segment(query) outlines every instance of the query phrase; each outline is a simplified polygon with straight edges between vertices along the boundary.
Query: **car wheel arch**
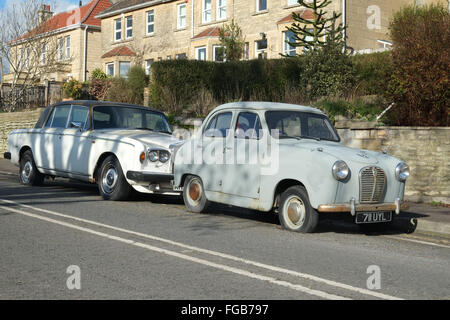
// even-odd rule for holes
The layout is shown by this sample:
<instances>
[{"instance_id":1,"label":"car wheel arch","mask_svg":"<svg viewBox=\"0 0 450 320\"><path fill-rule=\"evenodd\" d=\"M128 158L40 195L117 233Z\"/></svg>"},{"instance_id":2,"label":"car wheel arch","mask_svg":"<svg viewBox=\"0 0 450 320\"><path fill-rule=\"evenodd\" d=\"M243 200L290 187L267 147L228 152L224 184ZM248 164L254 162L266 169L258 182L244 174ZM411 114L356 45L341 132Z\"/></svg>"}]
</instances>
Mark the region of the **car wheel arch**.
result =
<instances>
[{"instance_id":1,"label":"car wheel arch","mask_svg":"<svg viewBox=\"0 0 450 320\"><path fill-rule=\"evenodd\" d=\"M32 147L26 146L22 146L19 152L19 161L21 160L24 153L29 150L33 155L33 152L31 148Z\"/></svg>"},{"instance_id":2,"label":"car wheel arch","mask_svg":"<svg viewBox=\"0 0 450 320\"><path fill-rule=\"evenodd\" d=\"M100 168L104 160L109 156L113 156L117 158L119 160L117 156L112 152L105 152L101 154L97 161L93 172L93 176L94 182L97 181L97 177L98 171Z\"/></svg>"},{"instance_id":3,"label":"car wheel arch","mask_svg":"<svg viewBox=\"0 0 450 320\"><path fill-rule=\"evenodd\" d=\"M306 187L301 181L294 179L284 179L280 181L279 181L275 189L274 194L274 201L273 206L274 208L278 206L280 200L281 194L289 188L293 186L303 186L308 194L308 191Z\"/></svg>"}]
</instances>

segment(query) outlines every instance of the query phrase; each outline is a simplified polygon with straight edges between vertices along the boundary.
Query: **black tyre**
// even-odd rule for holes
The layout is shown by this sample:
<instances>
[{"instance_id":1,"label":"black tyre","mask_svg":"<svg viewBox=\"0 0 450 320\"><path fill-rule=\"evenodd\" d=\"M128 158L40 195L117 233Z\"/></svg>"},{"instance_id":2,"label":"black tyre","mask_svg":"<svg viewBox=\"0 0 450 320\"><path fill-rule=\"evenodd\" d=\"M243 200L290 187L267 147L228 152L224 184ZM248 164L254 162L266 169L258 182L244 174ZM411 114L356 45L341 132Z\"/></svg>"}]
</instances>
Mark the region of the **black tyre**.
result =
<instances>
[{"instance_id":1,"label":"black tyre","mask_svg":"<svg viewBox=\"0 0 450 320\"><path fill-rule=\"evenodd\" d=\"M282 193L280 200L279 215L280 223L284 229L291 231L305 233L310 233L314 231L318 223L319 218L316 210L311 207L306 189L301 186L292 186Z\"/></svg>"},{"instance_id":2,"label":"black tyre","mask_svg":"<svg viewBox=\"0 0 450 320\"><path fill-rule=\"evenodd\" d=\"M120 164L117 158L111 155L106 158L103 162L98 172L97 178L97 182L100 194L105 200L120 201L128 199L132 192L132 188L127 181L124 175Z\"/></svg>"},{"instance_id":3,"label":"black tyre","mask_svg":"<svg viewBox=\"0 0 450 320\"><path fill-rule=\"evenodd\" d=\"M33 156L31 150L25 151L20 160L19 179L20 183L24 185L38 186L43 184L45 175L39 172L35 164Z\"/></svg>"},{"instance_id":4,"label":"black tyre","mask_svg":"<svg viewBox=\"0 0 450 320\"><path fill-rule=\"evenodd\" d=\"M200 178L196 176L188 175L185 180L183 191L183 199L186 207L189 211L197 213L205 212L208 206L209 206L209 202L206 197L204 189L203 184Z\"/></svg>"}]
</instances>

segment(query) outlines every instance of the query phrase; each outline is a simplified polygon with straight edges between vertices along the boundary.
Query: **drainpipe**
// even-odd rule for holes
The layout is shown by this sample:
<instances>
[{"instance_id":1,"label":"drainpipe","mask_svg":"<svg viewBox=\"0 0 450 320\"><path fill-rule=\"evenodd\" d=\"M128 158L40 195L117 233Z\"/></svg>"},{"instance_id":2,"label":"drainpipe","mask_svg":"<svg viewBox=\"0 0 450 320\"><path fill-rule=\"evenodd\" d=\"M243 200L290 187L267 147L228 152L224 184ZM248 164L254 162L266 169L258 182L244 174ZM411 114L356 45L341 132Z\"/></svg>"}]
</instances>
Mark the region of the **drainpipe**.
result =
<instances>
[{"instance_id":1,"label":"drainpipe","mask_svg":"<svg viewBox=\"0 0 450 320\"><path fill-rule=\"evenodd\" d=\"M346 25L346 0L342 0L342 15L343 27L344 27L342 35L344 44L344 51L346 48L346 31L345 27Z\"/></svg>"},{"instance_id":2,"label":"drainpipe","mask_svg":"<svg viewBox=\"0 0 450 320\"><path fill-rule=\"evenodd\" d=\"M87 81L86 80L87 64L87 31L88 27L86 24L84 32L84 51L83 68L83 82Z\"/></svg>"},{"instance_id":3,"label":"drainpipe","mask_svg":"<svg viewBox=\"0 0 450 320\"><path fill-rule=\"evenodd\" d=\"M195 0L192 0L192 7L191 18L191 22L192 26L191 27L192 31L192 35L191 38L193 38L195 34L194 33L194 14Z\"/></svg>"}]
</instances>

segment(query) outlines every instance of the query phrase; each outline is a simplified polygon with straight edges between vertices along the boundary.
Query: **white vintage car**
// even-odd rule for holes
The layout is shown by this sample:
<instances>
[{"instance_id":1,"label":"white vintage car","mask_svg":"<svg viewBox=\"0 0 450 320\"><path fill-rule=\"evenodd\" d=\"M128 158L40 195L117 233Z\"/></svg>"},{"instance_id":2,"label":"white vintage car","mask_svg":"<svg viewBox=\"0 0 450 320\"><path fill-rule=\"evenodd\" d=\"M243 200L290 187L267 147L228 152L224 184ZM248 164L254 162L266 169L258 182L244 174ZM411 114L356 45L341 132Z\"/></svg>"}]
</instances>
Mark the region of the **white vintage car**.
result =
<instances>
[{"instance_id":1,"label":"white vintage car","mask_svg":"<svg viewBox=\"0 0 450 320\"><path fill-rule=\"evenodd\" d=\"M43 184L45 176L63 177L96 183L103 198L109 200L125 200L133 189L145 193L180 194L173 189L173 150L182 142L171 135L171 128L164 114L158 111L145 107L118 103L91 101L69 101L46 107L34 129L22 129L11 132L8 139L8 151L3 156L20 167L19 174L21 184L38 185Z\"/></svg>"},{"instance_id":2,"label":"white vintage car","mask_svg":"<svg viewBox=\"0 0 450 320\"><path fill-rule=\"evenodd\" d=\"M174 171L175 175L174 184L179 187L184 187L183 195L186 207L193 212L204 212L210 201L267 212L273 210L278 213L281 225L288 230L302 232L312 232L318 223L319 213L329 212L351 214L356 223L384 225L407 206L403 203L405 183L409 175L409 168L404 162L388 154L345 147L326 115L317 109L304 106L263 102L241 102L222 105L213 110L208 116L194 138L184 144L176 153Z\"/></svg>"}]
</instances>

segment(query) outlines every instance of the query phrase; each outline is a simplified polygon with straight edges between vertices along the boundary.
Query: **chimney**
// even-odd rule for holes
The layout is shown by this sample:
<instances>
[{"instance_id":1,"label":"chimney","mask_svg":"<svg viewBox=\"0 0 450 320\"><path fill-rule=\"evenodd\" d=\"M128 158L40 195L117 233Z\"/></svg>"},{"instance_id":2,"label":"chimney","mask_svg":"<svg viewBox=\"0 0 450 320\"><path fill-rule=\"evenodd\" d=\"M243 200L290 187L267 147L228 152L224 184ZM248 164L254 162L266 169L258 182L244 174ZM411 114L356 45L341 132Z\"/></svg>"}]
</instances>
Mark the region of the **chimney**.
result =
<instances>
[{"instance_id":1,"label":"chimney","mask_svg":"<svg viewBox=\"0 0 450 320\"><path fill-rule=\"evenodd\" d=\"M39 23L40 24L41 24L49 19L53 16L53 12L50 11L50 5L43 4L41 7L41 8L38 13Z\"/></svg>"}]
</instances>

